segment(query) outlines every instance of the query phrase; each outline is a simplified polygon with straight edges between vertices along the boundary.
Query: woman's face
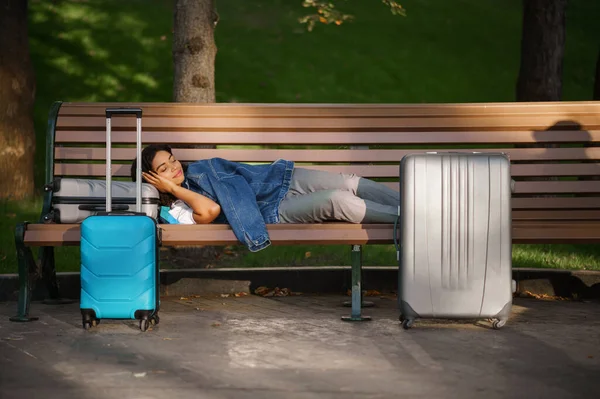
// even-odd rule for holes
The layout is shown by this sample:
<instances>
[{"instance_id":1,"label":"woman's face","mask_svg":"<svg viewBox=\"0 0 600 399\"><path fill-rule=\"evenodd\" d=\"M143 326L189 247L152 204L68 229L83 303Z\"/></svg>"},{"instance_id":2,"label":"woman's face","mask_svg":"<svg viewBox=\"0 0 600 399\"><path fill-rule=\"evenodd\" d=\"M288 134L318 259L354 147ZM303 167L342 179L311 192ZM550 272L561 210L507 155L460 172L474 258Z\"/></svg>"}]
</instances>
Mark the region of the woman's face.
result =
<instances>
[{"instance_id":1,"label":"woman's face","mask_svg":"<svg viewBox=\"0 0 600 399\"><path fill-rule=\"evenodd\" d=\"M166 151L158 151L155 156L152 162L152 170L162 177L168 179L172 181L178 185L181 185L184 180L184 175L183 170L181 164L173 155Z\"/></svg>"}]
</instances>

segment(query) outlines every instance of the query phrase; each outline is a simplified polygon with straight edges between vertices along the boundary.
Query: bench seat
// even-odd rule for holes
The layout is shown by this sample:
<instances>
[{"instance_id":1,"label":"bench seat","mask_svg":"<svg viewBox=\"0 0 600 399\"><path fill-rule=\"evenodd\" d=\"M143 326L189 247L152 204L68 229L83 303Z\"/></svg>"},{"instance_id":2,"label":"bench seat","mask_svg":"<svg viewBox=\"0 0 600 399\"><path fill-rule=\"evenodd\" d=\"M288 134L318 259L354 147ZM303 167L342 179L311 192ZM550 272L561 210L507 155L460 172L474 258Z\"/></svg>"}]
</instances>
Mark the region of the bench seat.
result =
<instances>
[{"instance_id":1,"label":"bench seat","mask_svg":"<svg viewBox=\"0 0 600 399\"><path fill-rule=\"evenodd\" d=\"M393 244L393 225L379 224L324 223L308 225L302 224L286 224L266 225L273 245L329 245L342 244L355 245L378 244ZM579 221L557 220L515 220L512 225L512 235L513 243L593 243L600 242L600 220L583 220ZM161 225L163 246L228 245L240 244L228 225ZM80 224L32 224L27 227L24 243L29 246L71 246L80 244Z\"/></svg>"}]
</instances>

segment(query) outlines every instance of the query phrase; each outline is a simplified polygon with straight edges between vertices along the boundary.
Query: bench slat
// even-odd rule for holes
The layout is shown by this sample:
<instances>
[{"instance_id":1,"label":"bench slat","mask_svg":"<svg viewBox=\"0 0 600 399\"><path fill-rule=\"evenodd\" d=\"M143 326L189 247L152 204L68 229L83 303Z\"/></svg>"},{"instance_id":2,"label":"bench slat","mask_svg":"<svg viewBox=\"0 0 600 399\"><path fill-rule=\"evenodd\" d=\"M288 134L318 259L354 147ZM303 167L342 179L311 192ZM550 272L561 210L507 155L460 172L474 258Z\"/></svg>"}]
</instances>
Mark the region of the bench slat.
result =
<instances>
[{"instance_id":1,"label":"bench slat","mask_svg":"<svg viewBox=\"0 0 600 399\"><path fill-rule=\"evenodd\" d=\"M587 143L600 142L600 130L520 131L472 131L446 132L436 131L406 132L378 132L374 131L360 132L329 132L325 131L315 132L261 132L169 131L148 131L144 128L143 143L168 142L172 144L251 145L328 145L349 145L356 144L369 145L396 144L411 145L436 143L441 144L505 144L520 143L524 144L543 143ZM104 144L106 140L105 129L93 131L87 130L57 130L55 139L55 143L79 143ZM118 131L112 137L114 143L135 145L135 131Z\"/></svg>"},{"instance_id":2,"label":"bench slat","mask_svg":"<svg viewBox=\"0 0 600 399\"><path fill-rule=\"evenodd\" d=\"M515 164L511 165L511 174L513 177L560 176L591 176L600 175L600 163L563 164ZM297 163L298 167L316 170L320 170L343 173L352 173L368 178L383 177L381 178L395 177L399 176L399 165L305 165ZM105 168L104 164L86 164L62 163L55 165L55 175L60 176L85 176L98 177L105 176ZM113 176L125 177L130 176L130 163L126 164L113 164Z\"/></svg>"},{"instance_id":3,"label":"bench slat","mask_svg":"<svg viewBox=\"0 0 600 399\"><path fill-rule=\"evenodd\" d=\"M600 220L600 210L563 210L559 211L551 210L553 211L543 210L516 210L512 209L512 219L515 220ZM600 209L600 198L598 198L599 207Z\"/></svg>"},{"instance_id":4,"label":"bench slat","mask_svg":"<svg viewBox=\"0 0 600 399\"><path fill-rule=\"evenodd\" d=\"M216 156L233 161L246 162L271 162L280 158L303 162L399 162L405 155L433 151L448 151L443 149L401 149L338 150L328 149L317 150L305 149L220 149L216 152L212 149L185 149L179 148L172 151L180 161L192 161L211 158ZM512 161L585 160L600 160L600 147L580 147L578 148L505 148L491 149L487 148L469 149L452 149L452 151L479 152L488 153L503 152L509 155ZM105 148L55 147L55 160L105 160ZM135 156L135 148L113 148L111 154L112 160L132 160Z\"/></svg>"},{"instance_id":5,"label":"bench slat","mask_svg":"<svg viewBox=\"0 0 600 399\"><path fill-rule=\"evenodd\" d=\"M273 245L305 244L309 245L332 244L393 244L393 225L361 225L332 223L315 225L267 225ZM538 242L549 243L557 242L566 243L579 243L598 242L600 238L600 221L542 221L536 222L519 220L513 222L513 243L534 243ZM223 225L161 225L163 245L167 246L180 245L230 245L239 243L229 226ZM31 246L48 246L79 245L80 237L80 225L29 225L25 235L25 244Z\"/></svg>"},{"instance_id":6,"label":"bench slat","mask_svg":"<svg viewBox=\"0 0 600 399\"><path fill-rule=\"evenodd\" d=\"M104 116L105 107L142 107L144 115L157 116L205 115L235 117L245 115L263 117L279 116L310 117L319 117L331 115L340 115L346 117L362 117L369 116L373 117L406 115L411 116L443 116L466 117L477 115L500 115L513 114L522 115L559 114L563 117L570 117L581 114L597 114L600 110L600 105L596 102L573 102L501 103L428 104L272 104L215 103L209 105L192 103L63 103L60 111L61 115L77 115Z\"/></svg>"},{"instance_id":7,"label":"bench slat","mask_svg":"<svg viewBox=\"0 0 600 399\"><path fill-rule=\"evenodd\" d=\"M524 198L518 197L516 198L512 198L512 210L519 210L541 209L552 210L558 210L562 211L570 209L600 209L600 197L572 197Z\"/></svg>"},{"instance_id":8,"label":"bench slat","mask_svg":"<svg viewBox=\"0 0 600 399\"><path fill-rule=\"evenodd\" d=\"M319 118L275 117L271 118L251 117L225 118L221 116L217 117L199 117L195 115L187 117L147 117L143 119L143 129L167 129L171 130L182 129L196 129L200 130L219 129L231 131L258 130L272 129L277 130L311 130L336 129L342 131L386 129L406 130L411 129L434 129L447 130L470 129L494 129L498 130L517 129L540 129L544 130L556 124L562 125L565 130L569 127L577 129L600 129L600 115L589 115L571 116L573 115L548 115L490 116L467 118L448 117L436 118L401 117L397 118L380 117L346 118L335 117ZM81 117L69 116L59 116L57 122L57 129L71 128L94 127L105 127L105 118L90 116ZM122 118L113 118L112 127L135 129L135 118Z\"/></svg>"},{"instance_id":9,"label":"bench slat","mask_svg":"<svg viewBox=\"0 0 600 399\"><path fill-rule=\"evenodd\" d=\"M517 181L515 184L514 194L520 195L545 194L562 194L571 193L575 194L596 193L600 193L600 181ZM399 190L397 182L390 183L388 182L384 182L385 185L395 190ZM600 203L600 196L598 200Z\"/></svg>"}]
</instances>

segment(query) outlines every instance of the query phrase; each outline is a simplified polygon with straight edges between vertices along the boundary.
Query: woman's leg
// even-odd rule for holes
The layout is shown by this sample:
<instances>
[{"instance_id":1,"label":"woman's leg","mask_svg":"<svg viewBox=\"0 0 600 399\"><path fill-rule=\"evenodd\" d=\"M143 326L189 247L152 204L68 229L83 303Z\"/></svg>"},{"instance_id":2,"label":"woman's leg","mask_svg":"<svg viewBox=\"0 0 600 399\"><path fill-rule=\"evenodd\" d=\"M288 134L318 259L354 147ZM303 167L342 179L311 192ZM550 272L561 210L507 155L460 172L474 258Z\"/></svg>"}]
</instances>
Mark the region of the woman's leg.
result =
<instances>
[{"instance_id":1,"label":"woman's leg","mask_svg":"<svg viewBox=\"0 0 600 399\"><path fill-rule=\"evenodd\" d=\"M352 174L334 173L316 170L312 170L301 168L294 168L288 196L311 193L322 190L346 190L363 199L372 201L381 204L398 207L399 203L399 192L392 189L380 183Z\"/></svg>"},{"instance_id":2,"label":"woman's leg","mask_svg":"<svg viewBox=\"0 0 600 399\"><path fill-rule=\"evenodd\" d=\"M338 221L354 223L393 223L397 218L397 206L386 205L360 198L347 190L321 190L305 194L286 196L279 206L280 223L319 223L327 221Z\"/></svg>"}]
</instances>

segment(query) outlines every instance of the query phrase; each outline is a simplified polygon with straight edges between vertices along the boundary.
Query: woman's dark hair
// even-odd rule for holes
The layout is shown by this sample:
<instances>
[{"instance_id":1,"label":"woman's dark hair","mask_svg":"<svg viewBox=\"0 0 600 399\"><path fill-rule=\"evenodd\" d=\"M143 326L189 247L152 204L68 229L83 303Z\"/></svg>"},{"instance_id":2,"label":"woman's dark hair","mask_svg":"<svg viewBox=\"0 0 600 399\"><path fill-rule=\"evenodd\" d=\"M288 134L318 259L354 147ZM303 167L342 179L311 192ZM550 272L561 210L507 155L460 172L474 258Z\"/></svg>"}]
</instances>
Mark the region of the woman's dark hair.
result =
<instances>
[{"instance_id":1,"label":"woman's dark hair","mask_svg":"<svg viewBox=\"0 0 600 399\"><path fill-rule=\"evenodd\" d=\"M170 146L166 144L151 144L144 148L141 155L141 166L142 172L148 172L152 170L152 163L158 151L165 151L172 155L172 150ZM159 201L162 206L169 206L178 199L171 194L159 192ZM136 182L136 177L137 159L133 159L130 172L132 181ZM185 173L187 169L187 165L182 164L183 173Z\"/></svg>"}]
</instances>

